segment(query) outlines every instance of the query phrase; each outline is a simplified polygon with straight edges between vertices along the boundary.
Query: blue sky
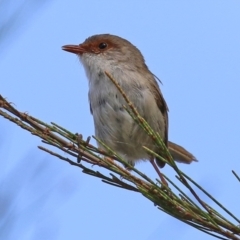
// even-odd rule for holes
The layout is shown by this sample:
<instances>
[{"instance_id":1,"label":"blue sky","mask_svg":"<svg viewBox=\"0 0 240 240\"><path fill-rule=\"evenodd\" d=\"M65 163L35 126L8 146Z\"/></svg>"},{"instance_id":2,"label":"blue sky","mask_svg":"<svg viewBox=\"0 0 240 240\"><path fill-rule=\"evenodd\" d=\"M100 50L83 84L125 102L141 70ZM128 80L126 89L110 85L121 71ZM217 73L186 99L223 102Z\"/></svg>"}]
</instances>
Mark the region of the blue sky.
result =
<instances>
[{"instance_id":1,"label":"blue sky","mask_svg":"<svg viewBox=\"0 0 240 240\"><path fill-rule=\"evenodd\" d=\"M88 85L84 71L77 57L60 49L62 45L80 43L93 34L110 33L126 38L141 50L151 71L163 81L161 88L170 110L169 115L170 122L169 139L182 145L193 153L199 161L189 166L179 165L181 169L194 179L236 215L239 216L239 184L232 174L231 169L240 174L239 143L240 139L240 113L239 109L240 77L240 1L234 1L106 1L71 1L61 0L46 4L27 21L17 27L15 37L4 43L0 61L0 76L1 94L14 104L20 110L47 122L55 122L73 132L82 133L85 138L95 133L87 99ZM0 149L2 161L0 161L0 190L9 196L17 196L6 217L0 223L0 228L4 221L10 224L13 211L15 221L12 227L13 232L5 239L44 239L56 239L61 240L72 239L137 239L141 240L174 239L214 239L198 231L161 212L150 202L141 195L109 186L96 179L83 174L78 169L40 151L35 147L42 144L40 140L0 117ZM152 178L157 178L149 163L141 163L136 166ZM174 175L168 166L162 171L174 179Z\"/></svg>"}]
</instances>

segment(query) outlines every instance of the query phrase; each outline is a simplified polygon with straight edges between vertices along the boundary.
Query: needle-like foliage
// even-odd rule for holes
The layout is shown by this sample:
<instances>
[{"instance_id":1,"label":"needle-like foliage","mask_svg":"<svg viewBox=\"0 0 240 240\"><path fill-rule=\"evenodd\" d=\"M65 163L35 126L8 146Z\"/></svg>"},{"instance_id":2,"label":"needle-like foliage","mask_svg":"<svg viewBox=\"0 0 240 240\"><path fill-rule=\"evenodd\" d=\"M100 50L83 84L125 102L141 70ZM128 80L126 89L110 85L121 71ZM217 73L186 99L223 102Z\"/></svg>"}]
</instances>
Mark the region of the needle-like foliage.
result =
<instances>
[{"instance_id":1,"label":"needle-like foliage","mask_svg":"<svg viewBox=\"0 0 240 240\"><path fill-rule=\"evenodd\" d=\"M55 123L47 124L25 113L18 111L11 103L7 101L0 95L0 115L24 129L41 138L43 143L48 145L44 147L39 145L40 149L76 167L81 168L83 173L99 178L105 183L111 184L111 185L140 193L154 203L157 208L187 224L197 229L220 239L229 239L240 240L240 220L235 216L193 180L179 169L173 160L161 137L152 130L148 124L138 113L115 79L113 79L106 71L106 74L119 90L125 99L127 104L125 108L136 122L151 136L160 149L161 155L160 156L143 146L151 155L157 156L169 165L176 173L177 178L182 187L177 186L173 180L161 173L161 180L153 180L130 165L107 146L104 147L108 150L105 152L90 144L90 136L87 140L83 140L81 134L74 134ZM216 210L201 199L197 193L201 191L225 212L229 219L223 216ZM109 170L109 175L93 170L92 165L96 165ZM240 181L239 176L233 171L236 178ZM55 148L50 148L49 144ZM190 191L190 194L185 193Z\"/></svg>"}]
</instances>

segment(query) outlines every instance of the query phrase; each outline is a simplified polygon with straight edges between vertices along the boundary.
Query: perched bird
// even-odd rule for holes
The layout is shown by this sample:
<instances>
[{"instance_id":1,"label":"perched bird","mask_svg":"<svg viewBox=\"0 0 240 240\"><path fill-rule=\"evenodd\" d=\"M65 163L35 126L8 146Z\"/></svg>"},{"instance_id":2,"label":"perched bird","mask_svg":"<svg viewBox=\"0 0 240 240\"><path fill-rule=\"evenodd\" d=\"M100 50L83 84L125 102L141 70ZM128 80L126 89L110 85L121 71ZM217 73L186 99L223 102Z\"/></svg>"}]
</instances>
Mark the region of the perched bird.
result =
<instances>
[{"instance_id":1,"label":"perched bird","mask_svg":"<svg viewBox=\"0 0 240 240\"><path fill-rule=\"evenodd\" d=\"M186 163L190 163L196 160L194 156L182 147L172 142L168 141L168 108L158 85L154 74L149 70L141 53L135 46L128 41L118 36L107 34L102 34L89 37L82 43L78 45L66 45L62 47L63 50L77 54L85 70L89 83L89 95L90 110L93 116L95 128L95 135L103 142L132 165L141 160L152 160L154 156L150 156L142 146L147 147L160 155L159 148L148 135L132 118L123 106L127 104L119 91L105 73L108 72L119 84L139 113L148 123L154 131L159 133L169 150L175 161ZM157 164L162 167L166 164L156 157ZM98 147L102 148L100 143Z\"/></svg>"}]
</instances>

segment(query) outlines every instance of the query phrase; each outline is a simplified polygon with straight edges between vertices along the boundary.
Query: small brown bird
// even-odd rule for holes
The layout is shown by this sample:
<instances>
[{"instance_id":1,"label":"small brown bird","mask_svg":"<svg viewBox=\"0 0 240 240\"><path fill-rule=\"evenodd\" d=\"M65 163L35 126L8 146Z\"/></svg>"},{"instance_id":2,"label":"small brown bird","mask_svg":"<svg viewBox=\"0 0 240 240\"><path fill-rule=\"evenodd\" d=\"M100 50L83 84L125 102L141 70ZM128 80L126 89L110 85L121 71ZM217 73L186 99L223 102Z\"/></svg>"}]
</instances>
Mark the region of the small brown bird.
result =
<instances>
[{"instance_id":1,"label":"small brown bird","mask_svg":"<svg viewBox=\"0 0 240 240\"><path fill-rule=\"evenodd\" d=\"M190 163L196 160L194 156L182 147L172 142L168 141L168 108L158 85L154 74L149 70L141 53L137 48L128 41L120 37L108 34L100 34L87 38L82 44L76 45L66 45L62 47L63 50L77 54L84 67L89 83L89 94L90 110L93 116L95 128L95 135L103 142L132 165L139 160L152 160L153 158L141 146L145 146L157 153L161 155L157 146L142 128L137 124L123 107L123 105L127 105L121 94L116 87L106 75L105 70L118 82L125 93L136 108L140 115L145 119L155 132L159 133L175 161L186 163ZM155 159L160 168L166 164L159 159ZM100 149L103 146L99 145Z\"/></svg>"}]
</instances>

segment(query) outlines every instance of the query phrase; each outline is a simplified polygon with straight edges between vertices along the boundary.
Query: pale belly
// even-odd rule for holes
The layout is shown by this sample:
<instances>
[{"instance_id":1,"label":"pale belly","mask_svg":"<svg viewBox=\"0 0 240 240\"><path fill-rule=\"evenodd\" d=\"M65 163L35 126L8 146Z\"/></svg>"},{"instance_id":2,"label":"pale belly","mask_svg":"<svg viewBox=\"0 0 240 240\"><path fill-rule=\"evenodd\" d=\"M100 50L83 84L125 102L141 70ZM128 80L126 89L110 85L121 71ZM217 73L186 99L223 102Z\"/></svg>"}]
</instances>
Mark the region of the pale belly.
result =
<instances>
[{"instance_id":1,"label":"pale belly","mask_svg":"<svg viewBox=\"0 0 240 240\"><path fill-rule=\"evenodd\" d=\"M124 108L123 105L126 105L125 101L116 93L105 96L99 96L91 99L92 114L93 114L95 129L95 136L98 138L119 155L131 164L134 165L135 161L149 159L149 156L143 146L147 147L154 151L157 149L151 138L135 121ZM140 98L136 105L137 109L143 118L149 123L151 127L163 137L164 122L161 113L157 106L148 107L148 102ZM102 145L98 143L99 147Z\"/></svg>"}]
</instances>

